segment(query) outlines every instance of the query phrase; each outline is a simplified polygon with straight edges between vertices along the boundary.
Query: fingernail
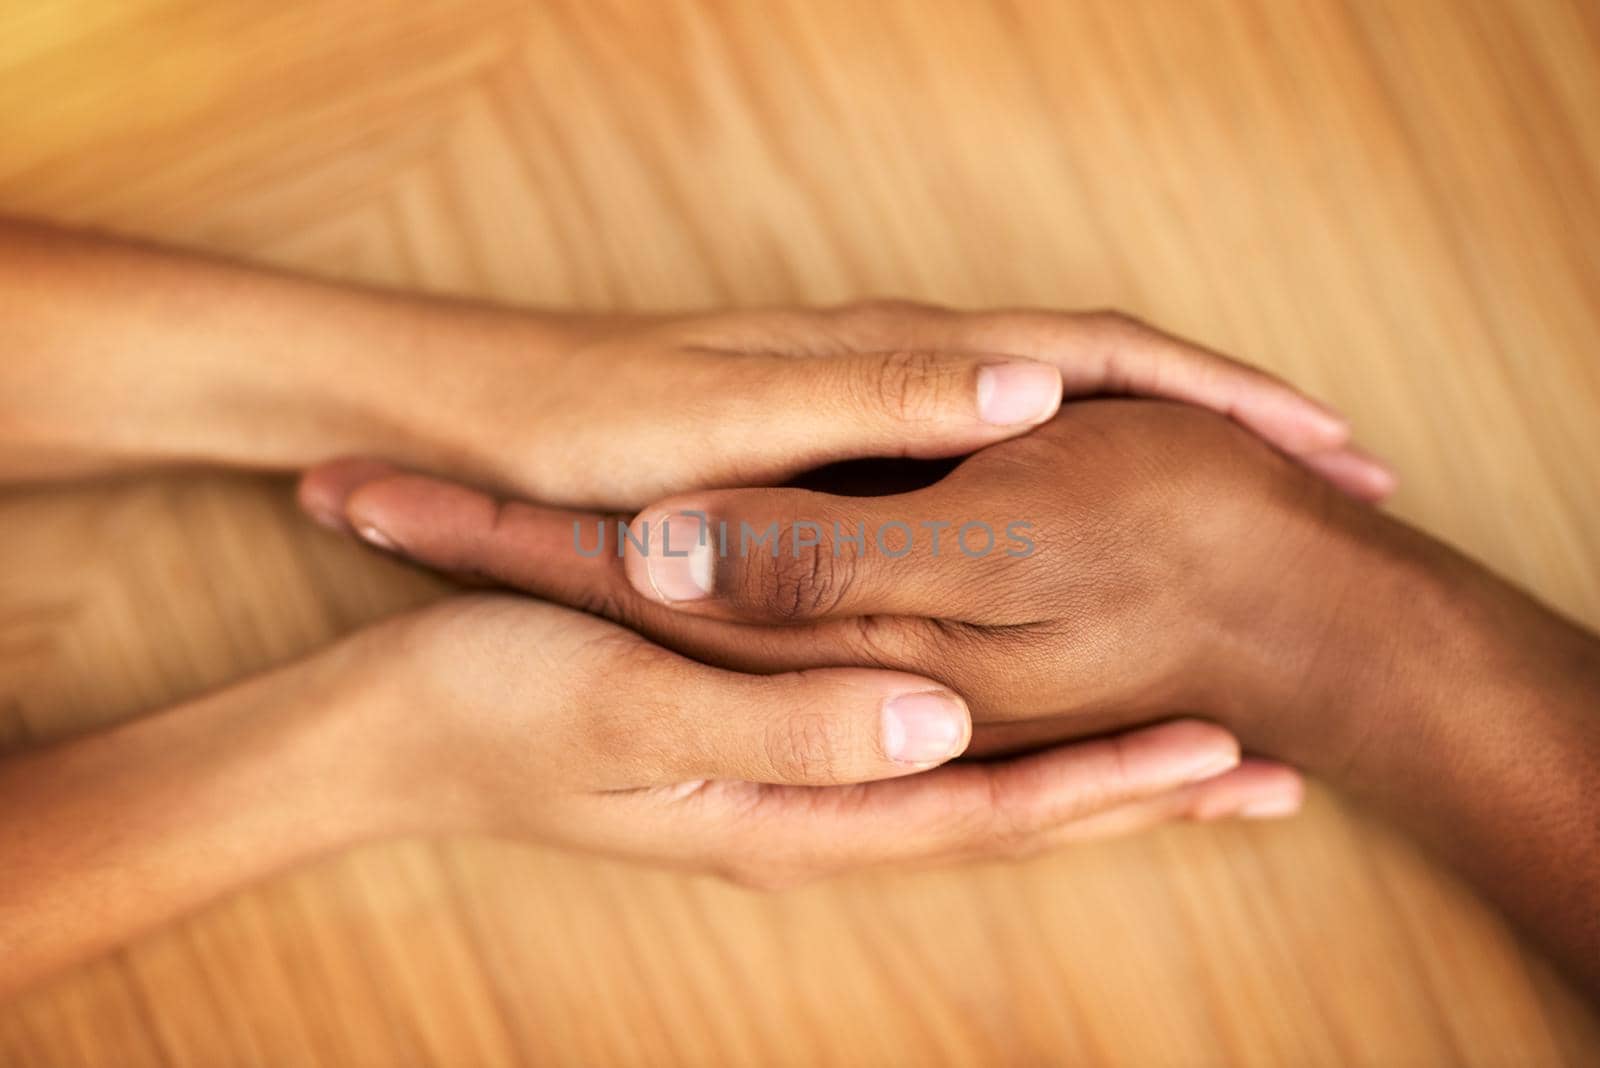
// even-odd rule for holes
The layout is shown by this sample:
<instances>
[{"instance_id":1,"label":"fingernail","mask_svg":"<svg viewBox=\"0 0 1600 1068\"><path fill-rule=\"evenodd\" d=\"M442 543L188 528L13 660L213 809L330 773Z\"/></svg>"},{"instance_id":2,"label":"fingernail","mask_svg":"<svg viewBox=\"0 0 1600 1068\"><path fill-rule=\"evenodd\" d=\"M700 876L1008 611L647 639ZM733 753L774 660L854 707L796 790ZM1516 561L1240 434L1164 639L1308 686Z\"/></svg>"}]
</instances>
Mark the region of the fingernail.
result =
<instances>
[{"instance_id":1,"label":"fingernail","mask_svg":"<svg viewBox=\"0 0 1600 1068\"><path fill-rule=\"evenodd\" d=\"M977 399L979 416L987 424L1004 426L1039 422L1049 417L1061 400L1062 386L1060 372L1052 366L1034 360L984 366L979 370L977 378Z\"/></svg>"},{"instance_id":2,"label":"fingernail","mask_svg":"<svg viewBox=\"0 0 1600 1068\"><path fill-rule=\"evenodd\" d=\"M646 565L651 586L662 601L679 602L703 599L711 593L713 582L713 546L707 523L702 516L680 515L665 516L648 534Z\"/></svg>"},{"instance_id":3,"label":"fingernail","mask_svg":"<svg viewBox=\"0 0 1600 1068\"><path fill-rule=\"evenodd\" d=\"M966 708L954 695L940 691L899 695L883 705L882 726L884 751L892 759L903 763L924 764L946 760L960 751L965 735Z\"/></svg>"},{"instance_id":4,"label":"fingernail","mask_svg":"<svg viewBox=\"0 0 1600 1068\"><path fill-rule=\"evenodd\" d=\"M1196 749L1187 747L1172 754L1159 767L1151 769L1150 781L1180 785L1199 782L1213 778L1236 767L1241 759L1237 749L1231 746L1212 749Z\"/></svg>"},{"instance_id":5,"label":"fingernail","mask_svg":"<svg viewBox=\"0 0 1600 1068\"><path fill-rule=\"evenodd\" d=\"M1297 789L1281 791L1254 799L1239 808L1236 813L1238 817L1248 819L1271 819L1288 817L1297 813L1302 808L1303 794Z\"/></svg>"},{"instance_id":6,"label":"fingernail","mask_svg":"<svg viewBox=\"0 0 1600 1068\"><path fill-rule=\"evenodd\" d=\"M372 524L368 523L357 526L357 533L362 539L371 544L386 551L395 552L399 551L399 547L389 536Z\"/></svg>"},{"instance_id":7,"label":"fingernail","mask_svg":"<svg viewBox=\"0 0 1600 1068\"><path fill-rule=\"evenodd\" d=\"M1398 476L1394 471L1381 461L1364 456L1366 473L1364 477L1374 496L1387 497L1393 494L1398 486Z\"/></svg>"},{"instance_id":8,"label":"fingernail","mask_svg":"<svg viewBox=\"0 0 1600 1068\"><path fill-rule=\"evenodd\" d=\"M1299 394L1297 399L1302 403L1303 423L1317 438L1323 447L1334 447L1345 443L1350 438L1350 426L1348 420L1316 399Z\"/></svg>"}]
</instances>

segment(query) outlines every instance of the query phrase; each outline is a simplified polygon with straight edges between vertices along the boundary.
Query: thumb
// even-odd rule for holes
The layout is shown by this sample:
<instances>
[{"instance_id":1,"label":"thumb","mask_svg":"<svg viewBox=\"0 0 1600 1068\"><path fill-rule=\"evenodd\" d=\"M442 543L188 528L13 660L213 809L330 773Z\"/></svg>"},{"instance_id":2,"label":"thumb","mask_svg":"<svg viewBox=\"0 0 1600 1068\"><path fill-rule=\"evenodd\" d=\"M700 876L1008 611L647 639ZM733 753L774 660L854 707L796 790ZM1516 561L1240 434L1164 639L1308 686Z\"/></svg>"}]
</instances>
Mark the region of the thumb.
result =
<instances>
[{"instance_id":1,"label":"thumb","mask_svg":"<svg viewBox=\"0 0 1600 1068\"><path fill-rule=\"evenodd\" d=\"M656 688L661 692L655 700L638 702L649 718L639 725L657 764L654 777L661 783L714 779L815 786L864 782L906 775L941 764L959 755L971 737L969 708L959 696L932 680L901 672L855 668L824 668L765 676L741 674L684 661L673 668Z\"/></svg>"},{"instance_id":2,"label":"thumb","mask_svg":"<svg viewBox=\"0 0 1600 1068\"><path fill-rule=\"evenodd\" d=\"M798 489L723 490L696 494L653 505L617 534L616 549L632 588L648 600L687 612L723 619L773 623L793 623L866 615L908 615L958 619L972 623L1006 623L1010 618L974 618L965 606L953 617L950 609L972 599L954 595L977 588L991 592L1000 612L1024 610L1025 578L1038 563L1027 559L1039 548L1030 522L1018 519L991 523L951 511L954 502L937 486L910 493L873 498L846 497Z\"/></svg>"},{"instance_id":3,"label":"thumb","mask_svg":"<svg viewBox=\"0 0 1600 1068\"><path fill-rule=\"evenodd\" d=\"M352 524L347 512L347 502L354 493L365 485L404 473L403 469L384 461L362 458L343 458L322 463L305 472L301 477L296 488L297 503L306 514L320 525L340 533L352 533Z\"/></svg>"},{"instance_id":4,"label":"thumb","mask_svg":"<svg viewBox=\"0 0 1600 1068\"><path fill-rule=\"evenodd\" d=\"M782 361L777 374L765 377L746 412L762 416L753 426L753 439L736 443L741 470L761 469L757 481L780 480L827 462L874 457L942 458L961 455L1022 433L1052 418L1062 401L1062 378L1056 366L1026 358L966 353L903 350Z\"/></svg>"}]
</instances>

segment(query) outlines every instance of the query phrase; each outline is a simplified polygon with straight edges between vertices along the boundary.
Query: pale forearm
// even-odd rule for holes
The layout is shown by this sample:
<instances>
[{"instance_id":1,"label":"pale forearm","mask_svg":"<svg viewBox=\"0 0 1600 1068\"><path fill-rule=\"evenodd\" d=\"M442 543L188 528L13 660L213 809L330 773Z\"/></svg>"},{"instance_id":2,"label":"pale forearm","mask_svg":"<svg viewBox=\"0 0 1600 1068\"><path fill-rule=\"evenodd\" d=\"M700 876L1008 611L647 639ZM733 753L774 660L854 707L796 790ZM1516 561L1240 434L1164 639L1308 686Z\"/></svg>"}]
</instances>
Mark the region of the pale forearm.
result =
<instances>
[{"instance_id":1,"label":"pale forearm","mask_svg":"<svg viewBox=\"0 0 1600 1068\"><path fill-rule=\"evenodd\" d=\"M362 691L349 684L340 650L130 724L0 762L0 996L59 967L111 946L241 885L324 852L405 827L406 796L389 781L382 738L374 738Z\"/></svg>"},{"instance_id":2,"label":"pale forearm","mask_svg":"<svg viewBox=\"0 0 1600 1068\"><path fill-rule=\"evenodd\" d=\"M48 478L171 463L207 463L285 470L346 453L402 455L417 463L472 474L470 423L485 382L554 345L555 321L471 305L316 282L199 257L15 222L0 224L0 478Z\"/></svg>"}]
</instances>

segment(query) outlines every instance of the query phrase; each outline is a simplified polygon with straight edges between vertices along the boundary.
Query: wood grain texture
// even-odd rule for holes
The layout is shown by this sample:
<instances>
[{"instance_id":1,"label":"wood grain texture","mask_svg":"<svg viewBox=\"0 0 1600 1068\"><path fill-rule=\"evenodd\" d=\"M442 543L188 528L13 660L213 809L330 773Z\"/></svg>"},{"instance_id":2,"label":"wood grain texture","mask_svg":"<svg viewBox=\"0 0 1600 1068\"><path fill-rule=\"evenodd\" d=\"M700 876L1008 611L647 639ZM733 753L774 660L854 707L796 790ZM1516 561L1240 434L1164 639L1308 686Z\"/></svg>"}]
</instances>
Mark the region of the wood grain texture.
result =
<instances>
[{"instance_id":1,"label":"wood grain texture","mask_svg":"<svg viewBox=\"0 0 1600 1068\"><path fill-rule=\"evenodd\" d=\"M1397 512L1464 547L1592 625L1600 613L1600 9L1587 0L1126 0L454 3L203 0L0 0L0 210L108 228L316 273L533 304L650 308L900 295L959 304L1115 305L1263 364L1331 399L1403 474ZM486 1065L652 1063L1595 1064L1600 1028L1540 960L1455 882L1382 827L1321 790L1291 825L1186 828L1013 865L859 876L776 897L521 845L461 840L370 848L253 889L0 1007L0 1062L9 1065ZM191 474L0 495L0 747L15 747L141 712L295 655L444 587L315 531L297 517L282 482Z\"/></svg>"}]
</instances>

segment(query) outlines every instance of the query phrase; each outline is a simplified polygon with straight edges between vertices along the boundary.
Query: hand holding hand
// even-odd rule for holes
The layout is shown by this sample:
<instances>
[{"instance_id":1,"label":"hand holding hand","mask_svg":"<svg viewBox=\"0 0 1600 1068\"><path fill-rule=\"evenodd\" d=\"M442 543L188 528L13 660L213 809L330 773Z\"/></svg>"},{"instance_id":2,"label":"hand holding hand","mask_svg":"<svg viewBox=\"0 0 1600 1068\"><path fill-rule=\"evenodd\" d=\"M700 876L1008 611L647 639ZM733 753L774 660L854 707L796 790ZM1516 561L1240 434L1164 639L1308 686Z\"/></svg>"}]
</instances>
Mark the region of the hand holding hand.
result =
<instances>
[{"instance_id":1,"label":"hand holding hand","mask_svg":"<svg viewBox=\"0 0 1600 1068\"><path fill-rule=\"evenodd\" d=\"M374 403L398 431L373 437L375 455L553 505L634 509L665 495L700 489L776 484L828 462L865 457L951 458L1023 433L1053 417L1063 395L1137 394L1183 401L1223 413L1357 497L1375 499L1393 488L1388 470L1349 445L1346 423L1283 382L1248 366L1112 313L1017 311L957 312L898 301L815 310L769 310L663 316L537 316L494 310L435 311L419 349L449 354L420 359L378 390Z\"/></svg>"},{"instance_id":2,"label":"hand holding hand","mask_svg":"<svg viewBox=\"0 0 1600 1068\"><path fill-rule=\"evenodd\" d=\"M1007 750L1188 713L1203 714L1235 729L1258 752L1324 766L1358 741L1362 724L1327 712L1338 691L1313 692L1310 684L1334 672L1344 684L1365 665L1326 663L1329 615L1359 580L1359 558L1395 526L1312 479L1227 421L1189 406L1106 400L1072 405L1035 433L982 450L928 489L882 497L843 497L797 489L710 491L674 497L649 507L632 522L629 552L619 557L614 528L604 553L591 557L602 517L495 500L470 489L367 465L329 466L307 477L304 494L337 502L355 527L430 566L484 577L607 616L699 659L752 671L783 671L837 663L890 667L940 678L972 702L979 751ZM673 553L663 553L663 528L670 530ZM637 552L650 530L651 553Z\"/></svg>"},{"instance_id":3,"label":"hand holding hand","mask_svg":"<svg viewBox=\"0 0 1600 1068\"><path fill-rule=\"evenodd\" d=\"M935 767L963 750L971 725L962 699L932 680L883 669L841 668L755 676L698 665L594 617L519 598L481 595L458 598L360 635L353 643L362 676L375 680L361 702L380 717L374 739L403 787L383 794L406 797L410 818L424 829L491 831L714 871L762 887L868 864L1027 853L1056 843L1118 833L1172 818L1215 818L1235 813L1286 784L1273 770L1239 765L1239 747L1226 730L1194 721L1178 721L1003 762Z\"/></svg>"},{"instance_id":4,"label":"hand holding hand","mask_svg":"<svg viewBox=\"0 0 1600 1068\"><path fill-rule=\"evenodd\" d=\"M635 540L698 512L716 529L772 531L779 552L581 557L573 547L573 513L508 502L434 479L391 471L372 480L338 465L313 473L306 491L342 501L348 521L434 566L496 579L618 619L700 659L755 671L795 670L816 663L871 665L921 673L961 691L973 709L975 749L1012 749L1189 712L1230 728L1249 751L1290 761L1364 797L1434 847L1531 931L1591 989L1600 989L1593 901L1600 890L1600 867L1594 863L1595 777L1600 771L1600 640L1428 536L1332 492L1224 421L1190 407L1110 400L1072 405L1034 434L985 449L928 489L880 498L845 498L792 489L701 492L650 506L629 527ZM965 523L980 519L998 533L1022 519L1035 552L964 555L954 543ZM875 533L896 522L918 533L911 553L882 553ZM931 523L948 523L944 554L931 553ZM698 551L696 515L675 543Z\"/></svg>"}]
</instances>

